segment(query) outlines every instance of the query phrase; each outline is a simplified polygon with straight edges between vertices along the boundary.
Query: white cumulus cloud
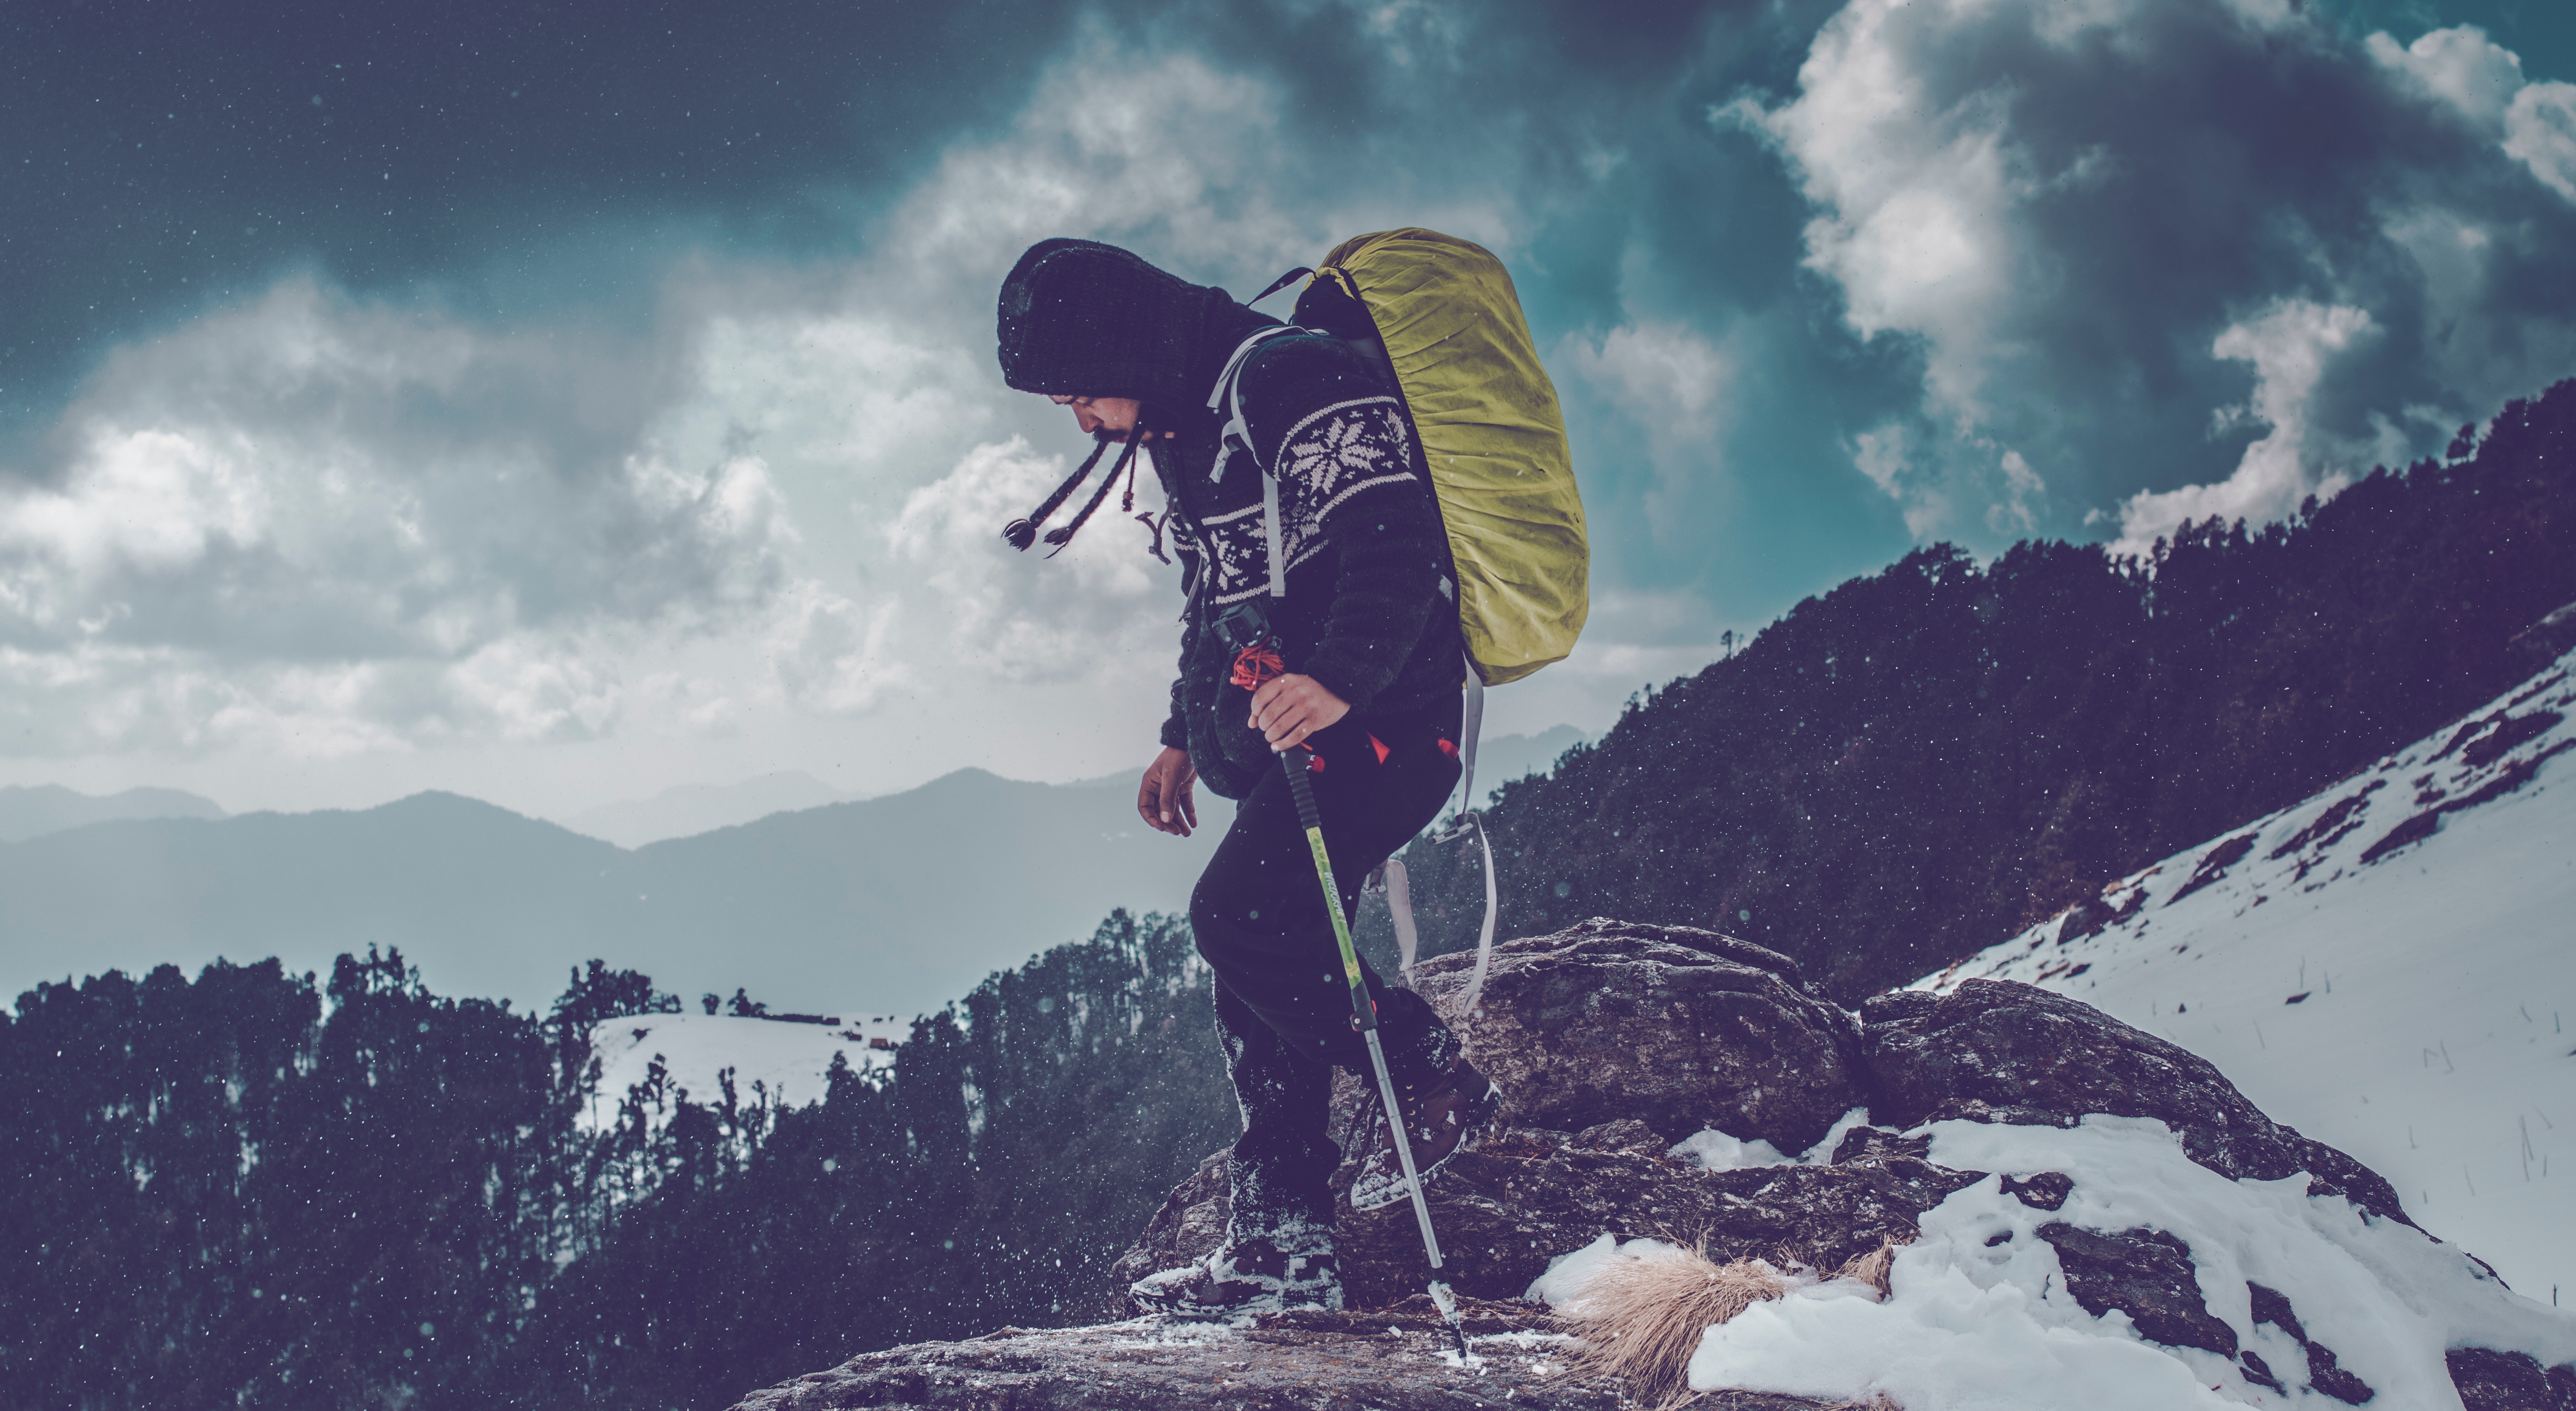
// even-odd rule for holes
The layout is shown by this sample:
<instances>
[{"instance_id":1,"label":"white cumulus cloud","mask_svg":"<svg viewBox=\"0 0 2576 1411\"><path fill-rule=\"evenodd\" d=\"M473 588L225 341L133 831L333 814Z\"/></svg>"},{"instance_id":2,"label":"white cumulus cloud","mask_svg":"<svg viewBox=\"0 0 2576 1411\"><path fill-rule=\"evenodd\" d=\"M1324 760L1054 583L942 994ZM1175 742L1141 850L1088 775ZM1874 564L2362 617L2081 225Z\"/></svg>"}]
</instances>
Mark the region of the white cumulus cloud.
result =
<instances>
[{"instance_id":1,"label":"white cumulus cloud","mask_svg":"<svg viewBox=\"0 0 2576 1411\"><path fill-rule=\"evenodd\" d=\"M2221 424L2244 420L2266 425L2268 433L2247 447L2235 471L2224 481L2161 492L2141 492L2122 504L2115 552L2142 556L2183 523L2211 518L2263 522L2288 516L2308 494L2329 499L2349 478L2333 468L2322 468L2309 406L2334 357L2377 331L2368 313L2356 308L2287 301L2249 322L2230 326L2211 346L2214 356L2253 364L2258 384L2249 405L2221 410Z\"/></svg>"},{"instance_id":2,"label":"white cumulus cloud","mask_svg":"<svg viewBox=\"0 0 2576 1411\"><path fill-rule=\"evenodd\" d=\"M2506 114L2504 151L2527 165L2536 177L2562 196L2576 202L2576 84L2554 81L2527 85L2517 92Z\"/></svg>"},{"instance_id":3,"label":"white cumulus cloud","mask_svg":"<svg viewBox=\"0 0 2576 1411\"><path fill-rule=\"evenodd\" d=\"M615 718L616 668L586 655L622 631L713 630L763 609L784 579L783 553L795 540L763 461L747 454L692 466L667 461L633 436L658 378L652 359L476 328L440 315L359 301L301 279L114 356L62 418L53 459L0 476L0 629L22 682L49 681L55 709L18 731L17 748L156 746L186 749L257 737L324 754L477 732L515 741L597 733Z\"/></svg>"},{"instance_id":4,"label":"white cumulus cloud","mask_svg":"<svg viewBox=\"0 0 2576 1411\"><path fill-rule=\"evenodd\" d=\"M2470 26L2355 43L2293 6L2194 0L1852 0L1820 30L1786 102L1739 96L1711 113L1720 128L1752 132L1781 155L1812 206L1805 261L1837 289L1852 333L1920 358L1923 394L1915 414L1853 441L1854 466L1904 507L1909 529L1983 542L2076 529L2116 499L2124 547L2196 515L2279 516L2354 470L2438 449L2454 428L2564 375L2576 336L2560 273L2576 228L2558 197L2576 177L2576 104L2522 78L2519 60ZM2223 468L2202 428L2229 406L2266 432Z\"/></svg>"}]
</instances>

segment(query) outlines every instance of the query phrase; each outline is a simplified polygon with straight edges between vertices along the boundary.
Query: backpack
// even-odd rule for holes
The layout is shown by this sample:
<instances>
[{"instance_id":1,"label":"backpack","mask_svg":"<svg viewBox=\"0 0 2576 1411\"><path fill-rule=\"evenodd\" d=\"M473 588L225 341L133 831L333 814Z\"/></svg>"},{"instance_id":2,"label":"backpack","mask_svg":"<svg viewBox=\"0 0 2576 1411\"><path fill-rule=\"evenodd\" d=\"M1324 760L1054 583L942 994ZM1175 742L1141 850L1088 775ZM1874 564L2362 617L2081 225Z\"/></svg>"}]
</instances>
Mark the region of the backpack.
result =
<instances>
[{"instance_id":1,"label":"backpack","mask_svg":"<svg viewBox=\"0 0 2576 1411\"><path fill-rule=\"evenodd\" d=\"M1561 411L1506 270L1491 253L1471 242L1417 227L1358 236L1333 248L1320 267L1290 271L1249 302L1256 303L1306 275L1291 325L1340 336L1378 359L1392 373L1446 531L1466 655L1460 810L1443 841L1472 827L1484 852L1487 909L1464 1009L1472 1012L1486 973L1497 912L1492 855L1472 800L1483 688L1519 679L1569 655L1588 614L1588 545ZM1230 435L1247 439L1237 392L1238 373L1255 345L1278 328L1245 341L1230 361L1208 405L1228 411ZM1401 863L1391 859L1385 874L1407 975L1417 947ZM1264 486L1275 592L1285 591L1278 572L1276 483Z\"/></svg>"}]
</instances>

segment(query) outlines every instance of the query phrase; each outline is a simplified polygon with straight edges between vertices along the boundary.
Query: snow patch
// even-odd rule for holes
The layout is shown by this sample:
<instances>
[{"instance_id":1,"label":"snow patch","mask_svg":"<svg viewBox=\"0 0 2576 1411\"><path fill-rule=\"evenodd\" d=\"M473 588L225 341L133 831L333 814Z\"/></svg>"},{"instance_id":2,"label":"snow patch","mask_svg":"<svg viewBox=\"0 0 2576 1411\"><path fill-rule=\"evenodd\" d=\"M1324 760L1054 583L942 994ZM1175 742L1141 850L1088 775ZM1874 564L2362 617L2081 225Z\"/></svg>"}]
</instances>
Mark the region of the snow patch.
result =
<instances>
[{"instance_id":1,"label":"snow patch","mask_svg":"<svg viewBox=\"0 0 2576 1411\"><path fill-rule=\"evenodd\" d=\"M1715 1128L1707 1128L1671 1146L1668 1156L1690 1162L1702 1169L1716 1171L1795 1164L1828 1165L1847 1132L1868 1122L1867 1108L1855 1107L1838 1119L1819 1142L1796 1156L1782 1153L1766 1139L1742 1140Z\"/></svg>"},{"instance_id":2,"label":"snow patch","mask_svg":"<svg viewBox=\"0 0 2576 1411\"><path fill-rule=\"evenodd\" d=\"M2253 1322L2249 1281L2286 1293L2309 1340L2332 1351L2389 1406L2457 1406L2443 1356L2451 1346L2477 1345L2529 1352L2549 1365L2576 1359L2576 1316L2513 1295L2461 1252L2394 1221L2369 1218L2340 1196L2309 1197L2304 1173L2276 1181L2232 1181L2192 1161L2160 1121L2095 1115L2073 1129L1950 1121L1929 1125L1932 1160L1948 1167L1997 1172L1927 1212L1918 1241L1897 1251L1883 1303L1847 1281L1805 1285L1708 1330L1689 1366L1692 1389L1738 1388L1855 1401L1883 1393L1913 1411L1972 1407L1997 1411L2146 1411L2246 1405L2322 1408L2342 1405L2305 1385L2306 1352L2277 1326ZM2147 1342L2121 1310L2091 1316L2068 1289L2055 1247L2037 1233L2053 1222L2112 1234L2147 1226L2188 1243L2203 1301L2289 1388L2276 1392L2249 1380L2244 1366L2211 1352ZM2066 1173L2075 1186L2061 1210L2038 1210L2001 1190L2000 1174Z\"/></svg>"},{"instance_id":3,"label":"snow patch","mask_svg":"<svg viewBox=\"0 0 2576 1411\"><path fill-rule=\"evenodd\" d=\"M1552 1257L1547 1267L1525 1292L1523 1297L1569 1313L1579 1307L1579 1292L1599 1270L1605 1267L1617 1256L1620 1246L1615 1236L1605 1233L1581 1248Z\"/></svg>"},{"instance_id":4,"label":"snow patch","mask_svg":"<svg viewBox=\"0 0 2576 1411\"><path fill-rule=\"evenodd\" d=\"M731 1069L738 1101L748 1106L762 1101L774 1108L798 1107L821 1101L827 1094L827 1075L837 1053L857 1072L890 1067L901 1041L911 1033L909 1017L859 1015L849 1010L827 1010L844 1022L826 1025L720 1015L650 1014L619 1017L595 1025L591 1034L592 1053L602 1073L580 1120L584 1131L599 1132L615 1127L620 1105L634 1087L649 1084L654 1064L660 1063L672 1094L706 1106L721 1101L722 1073ZM667 1102L651 1112L657 1127L675 1103Z\"/></svg>"}]
</instances>

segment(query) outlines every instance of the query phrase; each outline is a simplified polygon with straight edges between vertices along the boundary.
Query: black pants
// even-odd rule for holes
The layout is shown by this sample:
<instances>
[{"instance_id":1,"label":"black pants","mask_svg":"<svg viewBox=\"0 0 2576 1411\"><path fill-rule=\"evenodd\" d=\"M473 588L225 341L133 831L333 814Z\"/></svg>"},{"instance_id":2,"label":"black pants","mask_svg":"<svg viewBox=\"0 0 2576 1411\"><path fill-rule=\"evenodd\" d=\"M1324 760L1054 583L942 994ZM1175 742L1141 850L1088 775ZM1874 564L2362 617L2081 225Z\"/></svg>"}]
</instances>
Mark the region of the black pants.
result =
<instances>
[{"instance_id":1,"label":"black pants","mask_svg":"<svg viewBox=\"0 0 2576 1411\"><path fill-rule=\"evenodd\" d=\"M1273 772L1244 800L1193 894L1191 916L1196 945L1215 973L1216 1024L1243 1115L1244 1131L1228 1158L1235 1234L1275 1236L1308 1223L1329 1230L1333 1216L1326 1184L1340 1154L1326 1129L1332 1068L1345 1067L1374 1084L1363 1041L1353 1027L1350 996L1310 851L1283 772ZM1352 915L1364 877L1432 820L1457 783L1458 706L1407 716L1347 717L1309 740L1325 768L1309 773L1344 914ZM1426 1003L1410 991L1384 985L1372 971L1366 974L1391 1074L1401 1089L1444 1075L1458 1053L1456 1041Z\"/></svg>"}]
</instances>

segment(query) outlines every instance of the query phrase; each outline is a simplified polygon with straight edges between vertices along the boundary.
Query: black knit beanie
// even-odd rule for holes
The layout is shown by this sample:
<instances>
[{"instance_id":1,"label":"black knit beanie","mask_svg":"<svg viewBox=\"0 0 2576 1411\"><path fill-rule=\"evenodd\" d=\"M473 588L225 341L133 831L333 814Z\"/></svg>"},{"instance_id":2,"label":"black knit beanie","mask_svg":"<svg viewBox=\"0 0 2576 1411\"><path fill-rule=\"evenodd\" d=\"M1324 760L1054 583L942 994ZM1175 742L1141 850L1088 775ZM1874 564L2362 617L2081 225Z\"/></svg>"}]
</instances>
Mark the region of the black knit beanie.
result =
<instances>
[{"instance_id":1,"label":"black knit beanie","mask_svg":"<svg viewBox=\"0 0 2576 1411\"><path fill-rule=\"evenodd\" d=\"M1170 413L1185 413L1202 403L1226 353L1254 329L1278 322L1240 305L1222 289L1192 285L1113 245L1059 237L1040 242L1024 253L1003 283L998 306L998 357L1006 386L1039 394L1134 398Z\"/></svg>"}]
</instances>

